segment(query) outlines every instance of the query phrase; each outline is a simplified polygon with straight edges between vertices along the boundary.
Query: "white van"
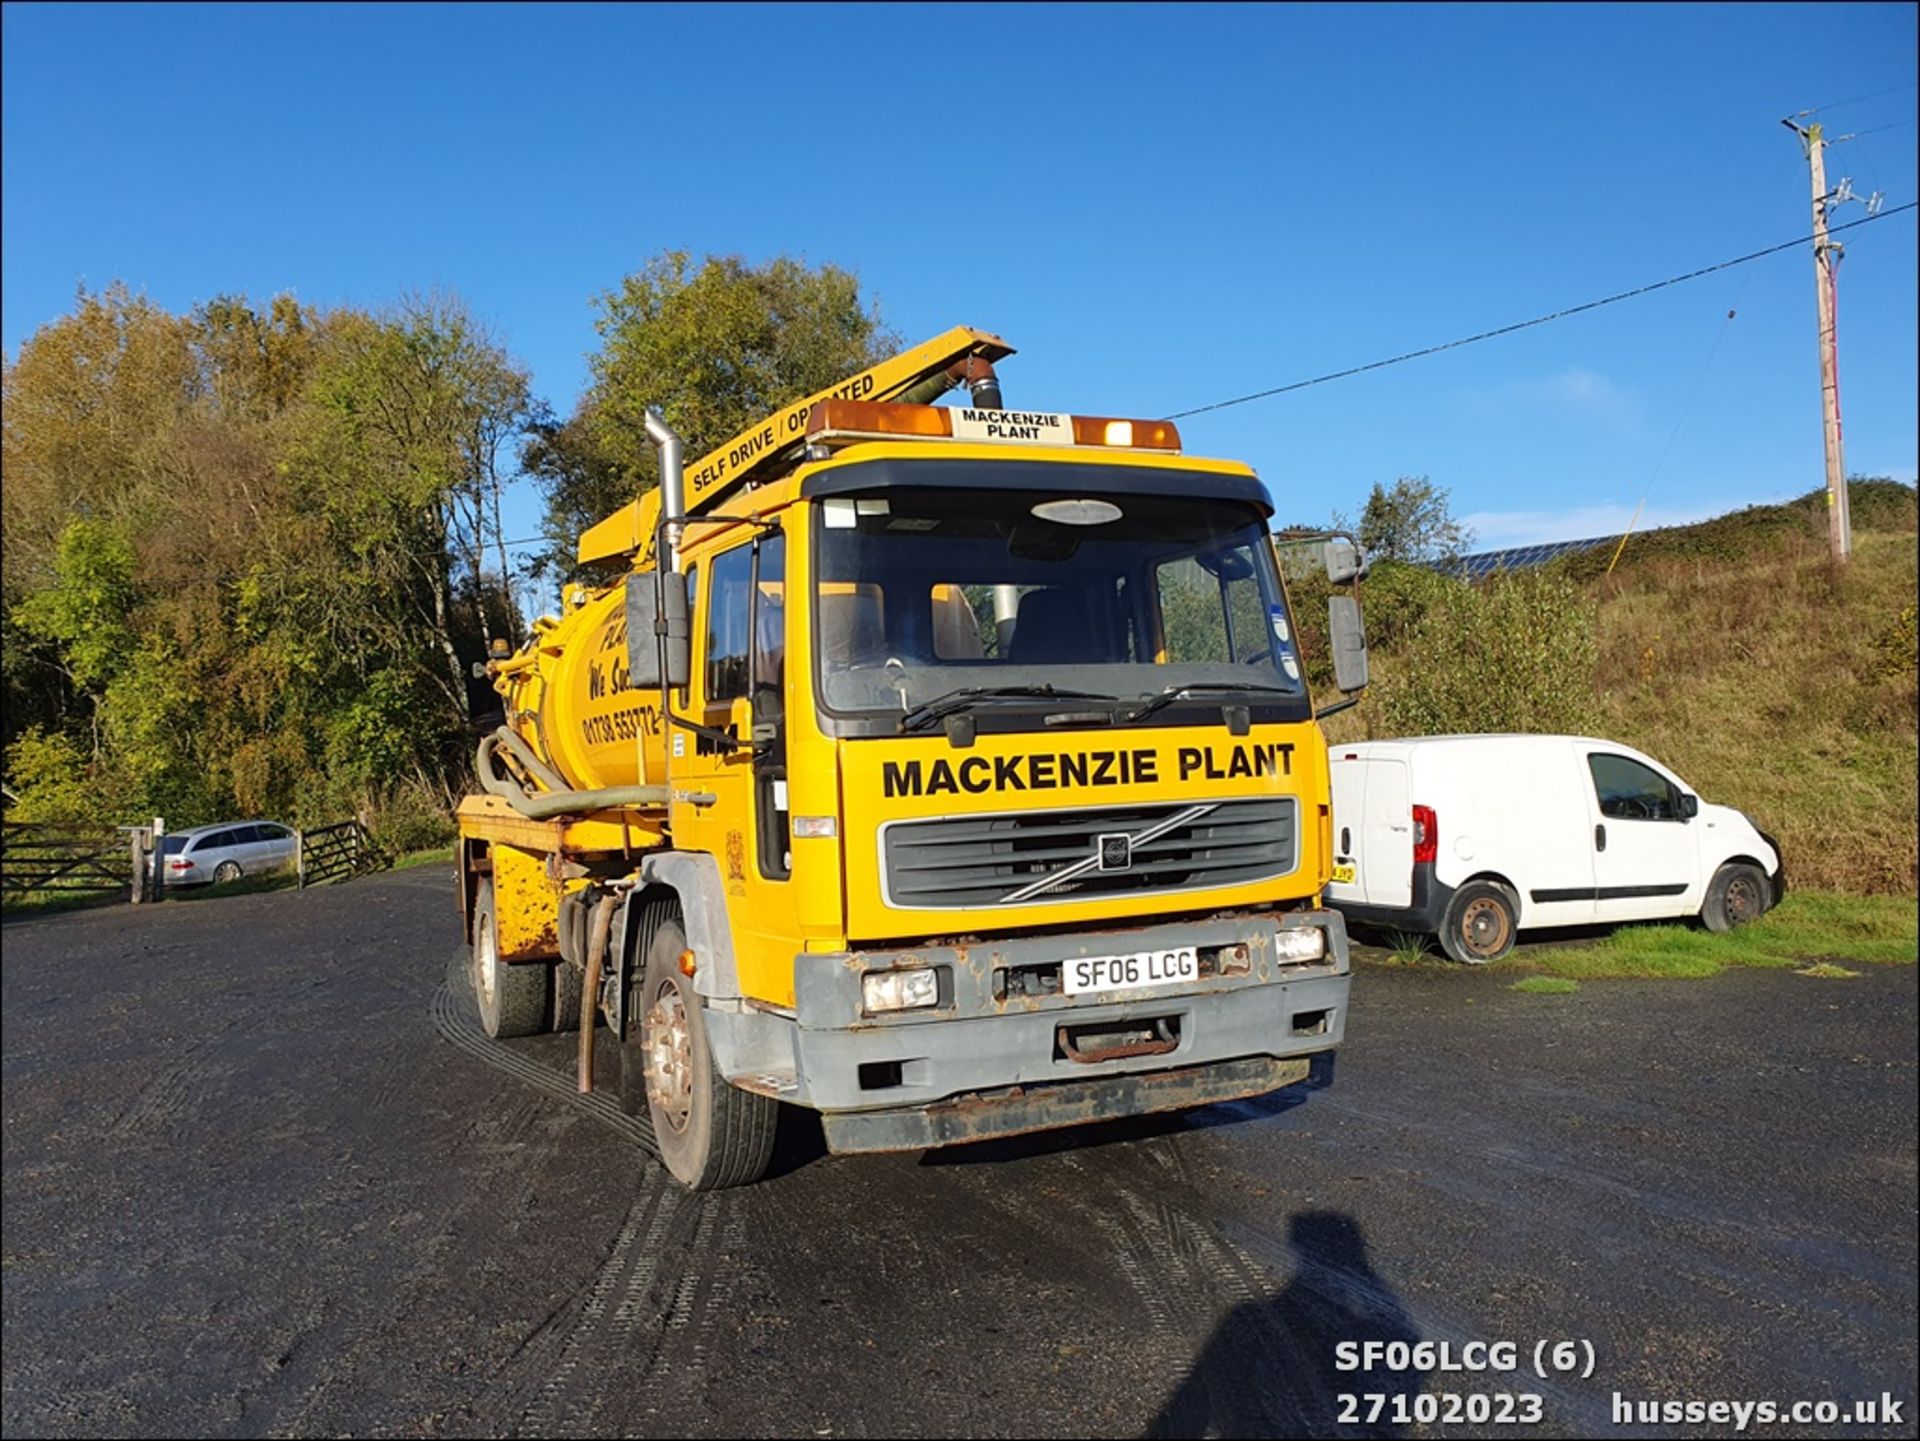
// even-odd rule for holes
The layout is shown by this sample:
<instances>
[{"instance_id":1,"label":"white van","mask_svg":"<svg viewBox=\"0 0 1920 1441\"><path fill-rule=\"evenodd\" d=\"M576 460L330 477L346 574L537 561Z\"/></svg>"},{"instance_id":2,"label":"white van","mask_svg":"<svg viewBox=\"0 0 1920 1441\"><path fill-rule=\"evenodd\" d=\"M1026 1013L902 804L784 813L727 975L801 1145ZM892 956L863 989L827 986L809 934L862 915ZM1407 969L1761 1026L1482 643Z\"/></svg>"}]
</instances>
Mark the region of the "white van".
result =
<instances>
[{"instance_id":1,"label":"white van","mask_svg":"<svg viewBox=\"0 0 1920 1441\"><path fill-rule=\"evenodd\" d=\"M1657 762L1625 746L1593 738L1531 735L1462 735L1357 743L1330 748L1335 864L1326 899L1356 922L1438 936L1445 951L1459 962L1483 963L1507 954L1519 929L1698 915L1714 931L1758 917L1785 893L1779 846L1736 810L1703 803L1685 783Z\"/></svg>"}]
</instances>

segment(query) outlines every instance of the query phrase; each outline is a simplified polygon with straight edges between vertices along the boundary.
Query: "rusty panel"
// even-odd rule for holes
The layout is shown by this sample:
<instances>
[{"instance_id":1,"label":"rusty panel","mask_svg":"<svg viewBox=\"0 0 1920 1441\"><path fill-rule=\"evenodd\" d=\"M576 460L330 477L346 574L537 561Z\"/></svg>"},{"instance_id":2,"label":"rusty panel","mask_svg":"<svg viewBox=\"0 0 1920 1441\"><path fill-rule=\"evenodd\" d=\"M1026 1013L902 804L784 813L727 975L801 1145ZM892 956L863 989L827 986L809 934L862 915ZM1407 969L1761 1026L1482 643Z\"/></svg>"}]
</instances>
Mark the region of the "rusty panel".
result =
<instances>
[{"instance_id":1,"label":"rusty panel","mask_svg":"<svg viewBox=\"0 0 1920 1441\"><path fill-rule=\"evenodd\" d=\"M549 874L545 856L511 846L494 845L491 855L498 952L502 960L509 962L550 959L559 955L558 910L564 882Z\"/></svg>"}]
</instances>

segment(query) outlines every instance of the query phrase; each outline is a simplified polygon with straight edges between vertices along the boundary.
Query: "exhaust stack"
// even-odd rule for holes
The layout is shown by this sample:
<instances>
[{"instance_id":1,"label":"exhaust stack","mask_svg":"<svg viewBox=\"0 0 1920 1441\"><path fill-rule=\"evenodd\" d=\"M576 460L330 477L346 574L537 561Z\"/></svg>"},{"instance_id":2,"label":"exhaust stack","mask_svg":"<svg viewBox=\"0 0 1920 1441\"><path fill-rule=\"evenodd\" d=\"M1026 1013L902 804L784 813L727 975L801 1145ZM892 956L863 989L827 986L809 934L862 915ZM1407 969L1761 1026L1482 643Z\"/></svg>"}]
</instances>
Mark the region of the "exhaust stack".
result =
<instances>
[{"instance_id":1,"label":"exhaust stack","mask_svg":"<svg viewBox=\"0 0 1920 1441\"><path fill-rule=\"evenodd\" d=\"M662 518L666 522L665 569L676 574L680 573L680 544L683 527L673 519L685 515L684 448L682 438L668 425L659 407L648 407L645 418L646 433L659 455Z\"/></svg>"}]
</instances>

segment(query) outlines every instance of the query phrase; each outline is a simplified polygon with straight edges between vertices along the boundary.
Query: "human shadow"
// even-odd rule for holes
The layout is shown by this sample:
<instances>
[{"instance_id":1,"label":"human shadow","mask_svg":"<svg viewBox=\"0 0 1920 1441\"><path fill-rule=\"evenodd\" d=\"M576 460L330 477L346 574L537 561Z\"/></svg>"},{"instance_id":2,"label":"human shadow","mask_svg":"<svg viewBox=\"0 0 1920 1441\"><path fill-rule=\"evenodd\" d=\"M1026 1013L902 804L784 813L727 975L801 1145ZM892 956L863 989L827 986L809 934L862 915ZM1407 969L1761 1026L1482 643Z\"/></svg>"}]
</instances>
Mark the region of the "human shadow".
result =
<instances>
[{"instance_id":1,"label":"human shadow","mask_svg":"<svg viewBox=\"0 0 1920 1441\"><path fill-rule=\"evenodd\" d=\"M1297 1213L1290 1222L1289 1242L1295 1256L1295 1272L1283 1290L1266 1299L1237 1305L1221 1323L1146 1432L1149 1437L1396 1437L1408 1430L1406 1412L1425 1383L1426 1371L1413 1367L1411 1354L1368 1353L1367 1342L1411 1349L1420 1336L1389 1285L1373 1270L1361 1226L1345 1212L1319 1210Z\"/></svg>"}]
</instances>

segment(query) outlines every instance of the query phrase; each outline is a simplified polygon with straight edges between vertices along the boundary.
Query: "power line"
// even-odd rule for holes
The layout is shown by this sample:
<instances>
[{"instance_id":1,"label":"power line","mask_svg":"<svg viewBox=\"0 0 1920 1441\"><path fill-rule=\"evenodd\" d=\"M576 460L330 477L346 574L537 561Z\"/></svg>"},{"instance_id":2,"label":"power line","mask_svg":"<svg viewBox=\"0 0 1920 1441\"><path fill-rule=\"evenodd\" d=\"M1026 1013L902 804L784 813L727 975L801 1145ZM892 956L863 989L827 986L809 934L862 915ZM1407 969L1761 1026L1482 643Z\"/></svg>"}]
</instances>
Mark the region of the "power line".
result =
<instances>
[{"instance_id":1,"label":"power line","mask_svg":"<svg viewBox=\"0 0 1920 1441\"><path fill-rule=\"evenodd\" d=\"M1365 373L1535 327L1631 299L1805 245L1815 238L1810 234L1696 270L1526 320L1356 366L1178 412L1163 418L1175 420L1215 411ZM1911 202L1831 228L1829 233L1836 233L1914 210L1920 202Z\"/></svg>"},{"instance_id":2,"label":"power line","mask_svg":"<svg viewBox=\"0 0 1920 1441\"><path fill-rule=\"evenodd\" d=\"M1892 122L1863 130L1851 132L1835 138L1834 143L1884 131L1900 128L1916 124L1915 118L1909 118L1904 120Z\"/></svg>"},{"instance_id":3,"label":"power line","mask_svg":"<svg viewBox=\"0 0 1920 1441\"><path fill-rule=\"evenodd\" d=\"M1905 91L1915 88L1915 82L1908 82L1899 85L1842 100L1808 108L1798 113L1802 115L1809 115Z\"/></svg>"}]
</instances>

